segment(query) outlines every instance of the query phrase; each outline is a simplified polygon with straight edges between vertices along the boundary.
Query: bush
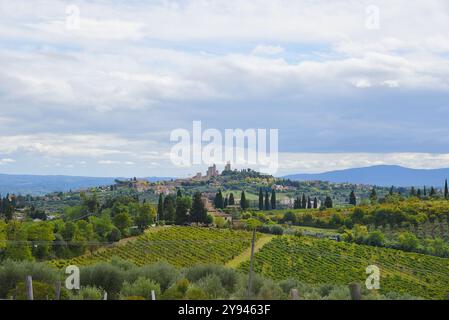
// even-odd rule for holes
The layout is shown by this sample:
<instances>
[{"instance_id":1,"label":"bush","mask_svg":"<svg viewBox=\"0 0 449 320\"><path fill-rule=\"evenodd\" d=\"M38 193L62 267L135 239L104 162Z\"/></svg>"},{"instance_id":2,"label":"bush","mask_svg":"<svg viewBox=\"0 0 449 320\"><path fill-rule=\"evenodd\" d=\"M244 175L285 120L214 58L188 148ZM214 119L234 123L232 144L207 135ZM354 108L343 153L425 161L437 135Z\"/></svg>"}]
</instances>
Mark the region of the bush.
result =
<instances>
[{"instance_id":1,"label":"bush","mask_svg":"<svg viewBox=\"0 0 449 320\"><path fill-rule=\"evenodd\" d=\"M187 290L185 298L188 300L203 300L207 299L207 296L205 292L200 288L196 286L192 286Z\"/></svg>"},{"instance_id":2,"label":"bush","mask_svg":"<svg viewBox=\"0 0 449 320\"><path fill-rule=\"evenodd\" d=\"M130 270L127 277L128 281L132 282L136 281L140 277L152 280L160 284L160 290L164 291L168 288L180 278L180 274L178 270L173 266L165 262L158 262L151 265L144 266Z\"/></svg>"},{"instance_id":3,"label":"bush","mask_svg":"<svg viewBox=\"0 0 449 320\"><path fill-rule=\"evenodd\" d=\"M0 267L0 298L6 299L10 297L7 297L9 291L15 288L17 284L24 281L27 275L31 275L34 280L49 283L54 283L58 278L58 271L54 269L43 263L27 262L29 261L18 262L7 260Z\"/></svg>"},{"instance_id":4,"label":"bush","mask_svg":"<svg viewBox=\"0 0 449 320\"><path fill-rule=\"evenodd\" d=\"M198 287L202 289L207 296L212 299L222 299L227 298L227 293L226 289L222 286L221 280L219 276L214 274L211 274L201 279L196 283Z\"/></svg>"},{"instance_id":5,"label":"bush","mask_svg":"<svg viewBox=\"0 0 449 320\"><path fill-rule=\"evenodd\" d=\"M164 300L170 300L183 299L188 289L190 284L188 280L184 278L185 279L178 280L178 282L169 288L163 293L162 298Z\"/></svg>"},{"instance_id":6,"label":"bush","mask_svg":"<svg viewBox=\"0 0 449 320\"><path fill-rule=\"evenodd\" d=\"M259 299L266 300L279 300L283 298L283 291L279 285L274 282L270 280L265 280L257 295L258 300Z\"/></svg>"},{"instance_id":7,"label":"bush","mask_svg":"<svg viewBox=\"0 0 449 320\"><path fill-rule=\"evenodd\" d=\"M191 282L196 282L208 276L212 275L216 275L220 278L222 286L226 289L229 293L234 291L239 279L238 273L235 270L222 266L210 264L200 265L192 267L186 270L186 278Z\"/></svg>"},{"instance_id":8,"label":"bush","mask_svg":"<svg viewBox=\"0 0 449 320\"><path fill-rule=\"evenodd\" d=\"M104 292L100 289L92 286L88 286L84 287L81 287L79 291L77 293L73 294L70 296L70 300L102 300L104 296Z\"/></svg>"},{"instance_id":9,"label":"bush","mask_svg":"<svg viewBox=\"0 0 449 320\"><path fill-rule=\"evenodd\" d=\"M156 297L159 297L161 293L160 285L152 280L141 277L132 283L125 281L123 285L122 289L119 295L124 298L128 297L137 296L143 297L148 300L151 300L152 296L152 291L156 292L155 293Z\"/></svg>"},{"instance_id":10,"label":"bush","mask_svg":"<svg viewBox=\"0 0 449 320\"><path fill-rule=\"evenodd\" d=\"M55 286L43 282L37 281L33 281L33 300L55 300ZM15 300L27 300L27 293L26 286L25 282L19 282L17 286L9 291L7 295L8 297L15 296ZM66 290L62 288L61 291L60 299L63 300L67 299L69 295Z\"/></svg>"},{"instance_id":11,"label":"bush","mask_svg":"<svg viewBox=\"0 0 449 320\"><path fill-rule=\"evenodd\" d=\"M124 279L124 275L122 270L117 267L110 264L105 263L101 263L96 265L85 267L81 269L81 284L84 286L94 286L102 289L106 291L109 297L115 297L121 290Z\"/></svg>"}]
</instances>

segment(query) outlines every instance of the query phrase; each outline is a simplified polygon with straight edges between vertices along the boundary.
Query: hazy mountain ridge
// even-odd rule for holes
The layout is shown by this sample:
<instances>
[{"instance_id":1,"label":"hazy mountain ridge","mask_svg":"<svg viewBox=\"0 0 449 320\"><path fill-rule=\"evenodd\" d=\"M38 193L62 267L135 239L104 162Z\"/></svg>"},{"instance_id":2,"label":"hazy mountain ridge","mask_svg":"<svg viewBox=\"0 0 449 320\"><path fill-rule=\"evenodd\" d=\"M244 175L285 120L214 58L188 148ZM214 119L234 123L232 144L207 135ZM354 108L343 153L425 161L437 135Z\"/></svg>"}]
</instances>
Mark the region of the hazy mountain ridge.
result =
<instances>
[{"instance_id":1,"label":"hazy mountain ridge","mask_svg":"<svg viewBox=\"0 0 449 320\"><path fill-rule=\"evenodd\" d=\"M414 169L393 165L381 165L377 166L347 169L315 174L295 174L284 176L285 178L297 181L311 181L316 180L327 181L335 183L367 184L381 186L398 186L402 187L419 186L428 186L443 187L445 178L449 177L449 168L435 169Z\"/></svg>"},{"instance_id":2,"label":"hazy mountain ridge","mask_svg":"<svg viewBox=\"0 0 449 320\"><path fill-rule=\"evenodd\" d=\"M124 179L119 177L91 177L75 176L53 175L22 175L0 174L0 194L12 193L26 195L26 194L35 195L44 195L48 193L54 192L74 190L99 186L109 185L114 184L114 179ZM146 177L145 179L151 182L166 180L172 179L167 177Z\"/></svg>"}]
</instances>

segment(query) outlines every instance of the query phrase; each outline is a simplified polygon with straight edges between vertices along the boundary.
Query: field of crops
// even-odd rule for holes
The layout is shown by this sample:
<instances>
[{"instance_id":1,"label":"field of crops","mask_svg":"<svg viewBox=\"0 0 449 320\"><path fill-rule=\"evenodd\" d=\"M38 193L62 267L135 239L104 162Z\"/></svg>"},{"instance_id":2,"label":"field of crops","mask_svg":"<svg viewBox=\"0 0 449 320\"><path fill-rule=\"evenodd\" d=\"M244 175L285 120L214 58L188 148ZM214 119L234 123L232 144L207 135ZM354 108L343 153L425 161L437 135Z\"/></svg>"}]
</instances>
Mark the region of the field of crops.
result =
<instances>
[{"instance_id":1,"label":"field of crops","mask_svg":"<svg viewBox=\"0 0 449 320\"><path fill-rule=\"evenodd\" d=\"M149 231L135 239L127 241L109 248L100 249L90 254L88 254L68 260L55 260L50 263L56 266L63 267L70 264L81 265L86 265L102 261L108 261L115 256L132 262L138 265L142 265L152 263L159 261L165 261L175 266L182 267L190 266L195 264L210 263L223 264L237 256L250 246L252 234L246 231L238 231L226 229L218 229L195 227L166 227L158 230Z\"/></svg>"},{"instance_id":2,"label":"field of crops","mask_svg":"<svg viewBox=\"0 0 449 320\"><path fill-rule=\"evenodd\" d=\"M289 278L297 278L304 282L315 284L319 283L346 284L355 281L364 284L367 276L365 271L367 266L373 264L380 268L381 276L380 288L383 293L391 292L406 293L418 297L434 299L445 299L449 291L449 259L445 259L431 256L404 252L396 250L345 243L341 243L329 240L289 236L281 236L274 239L263 247L256 255L255 270L265 276L278 280ZM249 270L249 263L247 260L238 267L245 271Z\"/></svg>"}]
</instances>

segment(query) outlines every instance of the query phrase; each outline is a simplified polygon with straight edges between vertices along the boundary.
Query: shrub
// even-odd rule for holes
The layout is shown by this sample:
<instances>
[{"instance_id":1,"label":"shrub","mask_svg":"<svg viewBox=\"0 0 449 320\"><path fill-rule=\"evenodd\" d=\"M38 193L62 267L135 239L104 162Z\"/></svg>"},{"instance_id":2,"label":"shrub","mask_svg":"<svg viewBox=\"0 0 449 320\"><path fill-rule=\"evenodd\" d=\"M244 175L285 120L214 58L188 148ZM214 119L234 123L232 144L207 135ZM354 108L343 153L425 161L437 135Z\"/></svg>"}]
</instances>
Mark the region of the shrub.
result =
<instances>
[{"instance_id":1,"label":"shrub","mask_svg":"<svg viewBox=\"0 0 449 320\"><path fill-rule=\"evenodd\" d=\"M204 265L198 265L190 268L186 270L186 277L189 281L193 282L197 282L201 279L211 275L216 275L220 278L222 286L229 292L233 292L238 282L238 278L239 278L238 274L235 270L227 268L223 266L216 265L210 264Z\"/></svg>"},{"instance_id":2,"label":"shrub","mask_svg":"<svg viewBox=\"0 0 449 320\"><path fill-rule=\"evenodd\" d=\"M55 286L43 282L37 281L33 281L33 300L55 300ZM8 297L15 296L15 300L27 300L27 293L26 286L25 282L21 282L17 284L16 288L11 289L8 293ZM62 300L67 299L69 295L65 289L61 289L61 293L60 298Z\"/></svg>"},{"instance_id":3,"label":"shrub","mask_svg":"<svg viewBox=\"0 0 449 320\"><path fill-rule=\"evenodd\" d=\"M117 267L110 264L104 263L85 267L81 269L81 284L84 286L93 286L98 287L104 290L108 293L108 296L114 297L120 292L124 279L124 275L122 270Z\"/></svg>"},{"instance_id":4,"label":"shrub","mask_svg":"<svg viewBox=\"0 0 449 320\"><path fill-rule=\"evenodd\" d=\"M54 269L43 263L35 263L26 261L20 262L15 262L10 260L6 260L0 267L0 298L8 298L7 295L10 290L16 287L17 284L24 281L27 275L32 275L33 280L50 283L54 283L58 278L58 271Z\"/></svg>"},{"instance_id":5,"label":"shrub","mask_svg":"<svg viewBox=\"0 0 449 320\"><path fill-rule=\"evenodd\" d=\"M152 280L160 284L160 290L164 291L168 288L180 278L180 274L178 270L173 266L165 262L159 262L154 264L133 269L128 272L127 278L130 282L134 282L136 280L140 277Z\"/></svg>"},{"instance_id":6,"label":"shrub","mask_svg":"<svg viewBox=\"0 0 449 320\"><path fill-rule=\"evenodd\" d=\"M160 285L152 280L141 277L136 280L136 281L132 283L125 281L119 296L123 297L127 297L138 296L143 297L148 300L151 300L152 295L152 291L154 291L156 296L160 296L161 292Z\"/></svg>"},{"instance_id":7,"label":"shrub","mask_svg":"<svg viewBox=\"0 0 449 320\"><path fill-rule=\"evenodd\" d=\"M199 288L201 288L208 297L208 298L217 299L222 299L226 298L228 294L227 293L226 289L222 286L221 280L219 276L214 274L211 274L201 279L196 283Z\"/></svg>"},{"instance_id":8,"label":"shrub","mask_svg":"<svg viewBox=\"0 0 449 320\"><path fill-rule=\"evenodd\" d=\"M196 286L192 286L187 290L185 298L188 300L203 300L207 299L207 296L205 292L200 288Z\"/></svg>"},{"instance_id":9,"label":"shrub","mask_svg":"<svg viewBox=\"0 0 449 320\"><path fill-rule=\"evenodd\" d=\"M81 287L80 289L77 293L73 294L70 296L70 300L102 300L104 293L101 289L91 286Z\"/></svg>"}]
</instances>

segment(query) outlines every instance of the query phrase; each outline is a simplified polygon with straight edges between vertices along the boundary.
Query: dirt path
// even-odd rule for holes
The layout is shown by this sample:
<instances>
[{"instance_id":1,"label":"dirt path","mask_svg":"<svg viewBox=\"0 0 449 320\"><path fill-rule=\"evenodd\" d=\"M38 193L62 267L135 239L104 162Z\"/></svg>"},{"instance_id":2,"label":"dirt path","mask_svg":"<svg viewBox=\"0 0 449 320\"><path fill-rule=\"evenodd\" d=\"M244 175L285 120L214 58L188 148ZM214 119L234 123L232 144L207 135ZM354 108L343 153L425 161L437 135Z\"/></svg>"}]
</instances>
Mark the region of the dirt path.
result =
<instances>
[{"instance_id":1,"label":"dirt path","mask_svg":"<svg viewBox=\"0 0 449 320\"><path fill-rule=\"evenodd\" d=\"M251 253L251 246L249 246L246 250L239 255L225 264L226 267L234 268L238 267L241 263L250 259ZM256 242L255 245L255 250L254 252L256 253L266 244L271 241L274 237L274 235L263 234Z\"/></svg>"}]
</instances>

